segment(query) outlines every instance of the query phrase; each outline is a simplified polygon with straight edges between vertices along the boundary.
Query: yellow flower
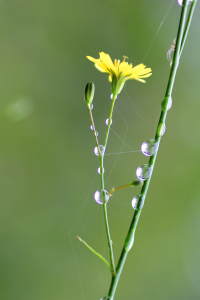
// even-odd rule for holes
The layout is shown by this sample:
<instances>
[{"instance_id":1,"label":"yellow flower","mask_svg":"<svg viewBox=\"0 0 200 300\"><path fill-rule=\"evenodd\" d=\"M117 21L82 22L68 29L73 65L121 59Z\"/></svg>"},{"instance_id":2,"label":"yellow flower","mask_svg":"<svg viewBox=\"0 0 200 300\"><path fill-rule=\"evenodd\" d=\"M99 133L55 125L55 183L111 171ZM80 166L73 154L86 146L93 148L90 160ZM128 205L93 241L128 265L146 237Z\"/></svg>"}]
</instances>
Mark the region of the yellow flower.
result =
<instances>
[{"instance_id":1,"label":"yellow flower","mask_svg":"<svg viewBox=\"0 0 200 300\"><path fill-rule=\"evenodd\" d=\"M126 80L133 79L140 81L144 83L146 82L142 79L151 76L151 68L146 68L145 64L140 64L132 68L132 64L128 64L125 60L127 57L124 56L124 61L120 63L120 60L115 59L114 64L112 61L109 55L103 52L100 52L99 55L100 55L99 59L92 58L91 56L87 56L87 58L93 62L95 66L99 71L104 72L109 74L109 80L112 84L112 92L115 96L120 93L123 87Z\"/></svg>"}]
</instances>

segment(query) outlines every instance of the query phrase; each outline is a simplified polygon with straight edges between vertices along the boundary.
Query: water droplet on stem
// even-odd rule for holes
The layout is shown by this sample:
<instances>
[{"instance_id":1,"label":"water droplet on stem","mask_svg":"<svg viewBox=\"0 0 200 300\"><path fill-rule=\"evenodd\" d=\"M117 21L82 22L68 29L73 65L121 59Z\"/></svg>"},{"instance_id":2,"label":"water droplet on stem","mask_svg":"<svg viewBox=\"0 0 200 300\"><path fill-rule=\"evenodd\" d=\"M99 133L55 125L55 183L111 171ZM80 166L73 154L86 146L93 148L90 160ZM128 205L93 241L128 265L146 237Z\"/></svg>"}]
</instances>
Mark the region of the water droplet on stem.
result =
<instances>
[{"instance_id":1,"label":"water droplet on stem","mask_svg":"<svg viewBox=\"0 0 200 300\"><path fill-rule=\"evenodd\" d=\"M113 100L113 94L111 94L110 97L111 100ZM115 96L115 101L117 98L117 96Z\"/></svg>"},{"instance_id":2,"label":"water droplet on stem","mask_svg":"<svg viewBox=\"0 0 200 300\"><path fill-rule=\"evenodd\" d=\"M106 119L105 123L106 123L107 126L109 123L109 119L110 118ZM112 120L111 118L110 125L112 124Z\"/></svg>"},{"instance_id":3,"label":"water droplet on stem","mask_svg":"<svg viewBox=\"0 0 200 300\"><path fill-rule=\"evenodd\" d=\"M170 96L166 96L168 97L165 97L161 104L162 110L164 111L168 111L172 106L172 97Z\"/></svg>"},{"instance_id":4,"label":"water droplet on stem","mask_svg":"<svg viewBox=\"0 0 200 300\"><path fill-rule=\"evenodd\" d=\"M94 149L94 154L97 156L99 156L99 151L100 149L100 153L102 157L103 156L105 151L105 147L101 145L99 145L99 150L98 149L97 145Z\"/></svg>"},{"instance_id":5,"label":"water droplet on stem","mask_svg":"<svg viewBox=\"0 0 200 300\"><path fill-rule=\"evenodd\" d=\"M135 210L139 209L143 209L142 208L144 204L144 200L142 199L139 204L139 205L138 207L138 202L140 199L140 195L135 196L132 200L132 206Z\"/></svg>"},{"instance_id":6,"label":"water droplet on stem","mask_svg":"<svg viewBox=\"0 0 200 300\"><path fill-rule=\"evenodd\" d=\"M156 152L158 148L158 142L156 143L154 139L150 139L152 140L148 140L144 142L141 146L141 150L144 155L147 156L151 156L156 153Z\"/></svg>"},{"instance_id":7,"label":"water droplet on stem","mask_svg":"<svg viewBox=\"0 0 200 300\"><path fill-rule=\"evenodd\" d=\"M99 204L103 204L103 202L101 200L101 192L98 190L97 190L94 195L94 200Z\"/></svg>"},{"instance_id":8,"label":"water droplet on stem","mask_svg":"<svg viewBox=\"0 0 200 300\"><path fill-rule=\"evenodd\" d=\"M158 136L161 136L165 133L166 127L165 123L160 123L158 127L157 132Z\"/></svg>"},{"instance_id":9,"label":"water droplet on stem","mask_svg":"<svg viewBox=\"0 0 200 300\"><path fill-rule=\"evenodd\" d=\"M148 164L144 164L144 165L139 166L136 171L136 175L139 179L143 181L150 177L152 172L152 167L148 167L150 166Z\"/></svg>"},{"instance_id":10,"label":"water droplet on stem","mask_svg":"<svg viewBox=\"0 0 200 300\"><path fill-rule=\"evenodd\" d=\"M104 174L105 171L103 167L103 170L100 166L97 170L98 174L101 174L99 175Z\"/></svg>"},{"instance_id":11,"label":"water droplet on stem","mask_svg":"<svg viewBox=\"0 0 200 300\"><path fill-rule=\"evenodd\" d=\"M97 190L94 195L94 197L95 201L99 204L103 204L107 202L108 202L109 198L108 193L109 195L108 191L104 190L98 191L100 190Z\"/></svg>"}]
</instances>

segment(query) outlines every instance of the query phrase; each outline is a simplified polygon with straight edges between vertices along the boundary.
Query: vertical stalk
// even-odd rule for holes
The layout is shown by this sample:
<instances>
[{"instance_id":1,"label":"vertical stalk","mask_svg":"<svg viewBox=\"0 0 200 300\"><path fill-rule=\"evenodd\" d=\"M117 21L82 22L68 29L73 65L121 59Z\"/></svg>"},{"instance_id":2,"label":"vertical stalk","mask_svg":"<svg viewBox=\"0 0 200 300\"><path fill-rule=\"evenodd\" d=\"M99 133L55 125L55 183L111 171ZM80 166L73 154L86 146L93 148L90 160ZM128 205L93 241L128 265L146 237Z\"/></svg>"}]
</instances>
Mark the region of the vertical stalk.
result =
<instances>
[{"instance_id":1,"label":"vertical stalk","mask_svg":"<svg viewBox=\"0 0 200 300\"><path fill-rule=\"evenodd\" d=\"M108 140L110 129L112 118L113 111L116 98L115 94L114 96L113 94L113 98L110 112L107 130L105 140L104 146L103 153L100 153L100 161L101 179L101 192L103 199L103 208L105 224L107 237L108 244L110 256L110 262L112 270L112 274L116 273L115 272L115 268L113 251L112 242L110 235L109 224L108 224L107 205L107 193L104 189L104 156Z\"/></svg>"},{"instance_id":2,"label":"vertical stalk","mask_svg":"<svg viewBox=\"0 0 200 300\"><path fill-rule=\"evenodd\" d=\"M117 96L113 94L113 98L110 112L108 125L106 134L104 146L106 151L106 148L108 140L109 133L112 120L112 116L114 107L115 101L117 97Z\"/></svg>"},{"instance_id":3,"label":"vertical stalk","mask_svg":"<svg viewBox=\"0 0 200 300\"><path fill-rule=\"evenodd\" d=\"M109 224L108 225L107 207L107 198L106 200L107 195L105 191L104 190L104 171L103 173L104 167L104 163L103 157L104 159L104 154L103 152L100 156L100 163L101 181L101 194L103 198L103 208L105 224L107 237L108 244L110 257L110 262L112 270L112 274L113 273L115 272L114 257L113 252L112 243L110 235Z\"/></svg>"},{"instance_id":4,"label":"vertical stalk","mask_svg":"<svg viewBox=\"0 0 200 300\"><path fill-rule=\"evenodd\" d=\"M155 154L150 157L149 163L149 167L151 167L151 174L149 178L145 180L141 190L141 193L137 205L127 236L116 268L116 272L112 276L111 284L107 298L113 300L120 276L128 253L132 247L134 240L134 236L137 225L141 212L142 207L147 193L152 174L156 159L157 151ZM187 11L187 7L189 3L189 0L184 0L183 3L178 30L176 44L172 65L170 73L167 87L165 95L165 99L171 97L172 91L181 53L182 53L183 48L190 24L193 11L194 11L195 3L192 3L192 7L188 16L188 20L186 24ZM167 109L163 109L162 108L157 130L155 137L155 141L158 145L157 152L158 150L161 138L161 135L159 131L161 124L165 124L167 113Z\"/></svg>"}]
</instances>

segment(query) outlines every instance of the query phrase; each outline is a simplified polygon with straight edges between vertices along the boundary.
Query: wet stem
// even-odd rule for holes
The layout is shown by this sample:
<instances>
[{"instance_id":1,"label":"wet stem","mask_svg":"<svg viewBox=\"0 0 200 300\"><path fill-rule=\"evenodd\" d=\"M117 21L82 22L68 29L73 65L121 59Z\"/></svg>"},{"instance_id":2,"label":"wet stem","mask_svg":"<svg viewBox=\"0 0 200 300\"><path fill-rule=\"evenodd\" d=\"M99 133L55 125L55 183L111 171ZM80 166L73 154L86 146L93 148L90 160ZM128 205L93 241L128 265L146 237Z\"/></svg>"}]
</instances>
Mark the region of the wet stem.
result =
<instances>
[{"instance_id":1,"label":"wet stem","mask_svg":"<svg viewBox=\"0 0 200 300\"><path fill-rule=\"evenodd\" d=\"M190 0L184 0L183 2L178 31L177 35L176 44L172 65L170 73L167 87L165 95L165 98L170 98L172 93L173 88L176 74L179 63L180 58L186 39L193 14L197 0L192 1L188 15L188 19L187 17L187 10ZM141 212L141 202L144 202L148 189L152 174L151 171L151 175L145 180L141 190L140 196L137 205L127 236L115 271L112 275L111 283L107 299L113 300L120 276L128 253L132 247L134 240L134 236L136 228ZM155 143L158 143L158 148L160 143L161 137L160 131L159 129L162 124L165 124L167 113L167 109L162 109L155 137ZM153 172L153 170L155 163L157 154L157 150L150 158L149 162L149 166ZM186 23L186 18L187 18L187 22Z\"/></svg>"},{"instance_id":2,"label":"wet stem","mask_svg":"<svg viewBox=\"0 0 200 300\"><path fill-rule=\"evenodd\" d=\"M92 108L88 106L91 121L100 160L101 190L104 216L110 259L110 265L100 254L95 251L84 241L79 238L88 248L98 256L107 264L111 271L112 277L108 296L103 299L113 300L120 276L129 251L133 245L135 232L137 225L146 196L154 167L159 146L161 140L163 125L164 127L168 109L167 108L170 101L174 84L176 74L180 59L187 36L193 14L197 0L191 1L190 9L187 17L187 10L190 0L183 0L182 8L176 42L175 50L170 72L169 78L164 100L166 103L162 108L155 137L155 144L157 144L157 150L150 158L148 166L151 169L150 176L145 180L141 190L130 227L116 268L115 267L112 243L109 227L107 209L108 198L111 194L111 191L108 195L104 187L104 157L108 140L114 107L116 95L113 96L107 130L105 138L104 147L99 145L92 114ZM126 185L114 190L117 190L130 185Z\"/></svg>"},{"instance_id":3,"label":"wet stem","mask_svg":"<svg viewBox=\"0 0 200 300\"><path fill-rule=\"evenodd\" d=\"M107 130L105 140L103 153L100 153L100 161L101 179L101 190L103 193L103 208L105 224L106 229L107 239L109 249L110 257L111 270L112 274L115 274L115 268L113 251L112 242L110 234L108 219L107 208L107 203L106 194L104 191L104 171L103 173L104 167L104 156L106 149L107 144L112 120L113 111L116 98L115 94L114 96L113 94L113 98L110 113L109 117Z\"/></svg>"}]
</instances>

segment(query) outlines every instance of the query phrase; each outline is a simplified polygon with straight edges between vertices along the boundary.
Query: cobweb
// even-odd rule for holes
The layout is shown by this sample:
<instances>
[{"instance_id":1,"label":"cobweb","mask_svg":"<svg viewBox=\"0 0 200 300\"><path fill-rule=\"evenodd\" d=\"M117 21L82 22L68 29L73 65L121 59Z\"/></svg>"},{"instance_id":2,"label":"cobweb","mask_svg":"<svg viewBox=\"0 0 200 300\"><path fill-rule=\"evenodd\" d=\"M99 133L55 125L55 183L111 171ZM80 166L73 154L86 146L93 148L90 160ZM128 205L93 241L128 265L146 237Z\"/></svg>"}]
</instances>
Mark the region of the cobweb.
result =
<instances>
[{"instance_id":1,"label":"cobweb","mask_svg":"<svg viewBox=\"0 0 200 300\"><path fill-rule=\"evenodd\" d=\"M145 113L142 107L148 100L146 95L137 96L137 102L134 97L127 89L125 84L123 92L119 95L115 105L113 116L113 123L111 126L107 149L106 149L104 166L105 170L105 186L108 191L113 187L117 187L130 182L136 178L134 171L139 166L137 162L145 163L145 158L142 156L140 148L142 142L155 136L155 131L160 112L160 107L156 107L157 111L153 117ZM96 190L100 189L100 176L94 166L94 173L88 187L88 191L84 198L83 203L69 231L69 237L74 265L77 272L76 289L80 291L79 299L88 300L87 296L91 280L92 281L98 282L98 290L101 291L102 298L107 294L110 281L110 272L101 260L86 248L76 237L78 235L92 247L109 261L103 213L102 207L94 201L94 194ZM133 210L131 206L131 200L141 188L134 190L130 188L120 191L109 200L108 208L108 212L111 235L113 241L114 255L117 261L133 214ZM158 34L175 1L176 0L172 0L169 5L155 34L143 58L143 64L149 54L151 49ZM94 138L91 133L91 142L95 146ZM103 136L103 132L99 132L99 135ZM90 265L86 262L90 260ZM95 160L99 161L98 156Z\"/></svg>"}]
</instances>

